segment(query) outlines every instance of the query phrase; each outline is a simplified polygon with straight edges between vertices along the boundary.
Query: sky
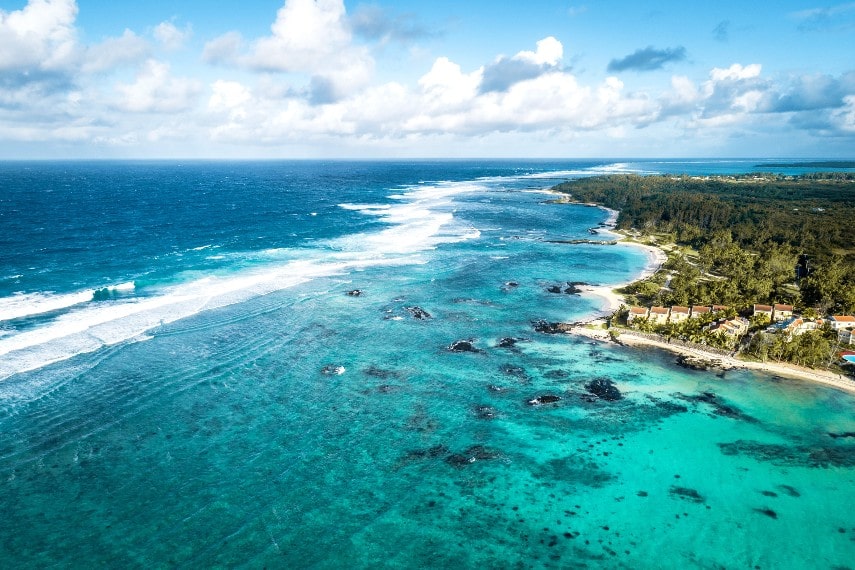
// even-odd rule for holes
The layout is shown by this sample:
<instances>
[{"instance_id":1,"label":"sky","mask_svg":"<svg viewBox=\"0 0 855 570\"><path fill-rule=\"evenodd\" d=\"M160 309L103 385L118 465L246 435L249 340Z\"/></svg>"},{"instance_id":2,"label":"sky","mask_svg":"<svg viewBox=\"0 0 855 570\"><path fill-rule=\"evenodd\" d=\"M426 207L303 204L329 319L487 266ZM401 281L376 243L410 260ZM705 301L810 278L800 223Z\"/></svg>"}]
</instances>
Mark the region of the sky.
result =
<instances>
[{"instance_id":1,"label":"sky","mask_svg":"<svg viewBox=\"0 0 855 570\"><path fill-rule=\"evenodd\" d=\"M612 158L715 157L855 158L855 2L721 0L716 2L591 0L506 2L467 0L349 2L341 0L188 0L120 2L113 0L0 0L0 159L121 158Z\"/></svg>"}]
</instances>

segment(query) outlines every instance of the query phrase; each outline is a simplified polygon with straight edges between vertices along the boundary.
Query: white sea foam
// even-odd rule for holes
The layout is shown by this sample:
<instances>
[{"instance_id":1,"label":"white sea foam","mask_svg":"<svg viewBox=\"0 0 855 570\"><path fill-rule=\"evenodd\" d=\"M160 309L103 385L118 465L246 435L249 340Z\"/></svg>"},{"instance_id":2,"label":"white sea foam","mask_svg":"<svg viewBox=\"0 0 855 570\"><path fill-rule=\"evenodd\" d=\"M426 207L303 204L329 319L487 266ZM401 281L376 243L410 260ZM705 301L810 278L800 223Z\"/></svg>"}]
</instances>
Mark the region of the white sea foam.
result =
<instances>
[{"instance_id":1,"label":"white sea foam","mask_svg":"<svg viewBox=\"0 0 855 570\"><path fill-rule=\"evenodd\" d=\"M68 294L39 293L17 294L0 299L0 321L16 319L55 311L91 301L95 291L90 289Z\"/></svg>"},{"instance_id":2,"label":"white sea foam","mask_svg":"<svg viewBox=\"0 0 855 570\"><path fill-rule=\"evenodd\" d=\"M414 187L394 196L394 204L346 204L341 207L377 217L389 226L379 231L367 232L320 243L319 249L300 252L305 258L293 259L297 254L289 249L260 252L269 262L262 268L229 276L207 276L157 291L150 291L150 296L131 298L118 297L101 303L90 303L96 290L86 290L67 295L20 295L0 301L0 313L8 319L61 309L70 309L39 328L0 337L0 378L31 370L109 345L150 338L150 332L157 327L209 310L244 301L257 296L292 287L316 278L340 275L382 265L418 264L426 261L422 254L442 244L478 238L479 230L454 219L452 197L460 193L485 190L484 186L470 183L443 183ZM116 292L132 291L136 284L129 282L109 287Z\"/></svg>"}]
</instances>

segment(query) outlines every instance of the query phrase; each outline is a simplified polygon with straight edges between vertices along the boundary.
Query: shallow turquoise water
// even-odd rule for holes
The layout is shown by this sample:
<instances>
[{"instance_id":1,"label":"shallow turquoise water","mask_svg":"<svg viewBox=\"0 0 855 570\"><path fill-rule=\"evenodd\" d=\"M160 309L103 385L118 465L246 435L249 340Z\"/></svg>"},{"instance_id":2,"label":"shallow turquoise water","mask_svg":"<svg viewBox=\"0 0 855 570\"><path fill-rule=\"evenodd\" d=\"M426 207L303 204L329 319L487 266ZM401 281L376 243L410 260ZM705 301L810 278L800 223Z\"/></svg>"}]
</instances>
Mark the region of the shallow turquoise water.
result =
<instances>
[{"instance_id":1,"label":"shallow turquoise water","mask_svg":"<svg viewBox=\"0 0 855 570\"><path fill-rule=\"evenodd\" d=\"M581 239L606 216L598 209L545 204L543 195L525 193L531 182L508 184L421 203L429 211L455 214L448 240L412 252L375 255L371 262L158 325L136 342L120 342L3 379L0 389L0 558L11 567L107 567L520 568L755 568L847 567L855 557L855 440L855 397L826 388L744 372L702 373L675 368L672 355L536 333L531 321L582 318L599 310L592 300L546 290L567 280L618 284L641 271L645 254L627 247L549 243L553 239ZM584 386L594 378L610 378L625 396L614 402L592 399ZM317 246L331 256L346 253L353 244L333 241ZM546 394L561 396L555 404L530 407L528 400ZM469 339L477 352L451 352L449 345ZM416 319L412 307L421 307L431 318ZM501 338L518 339L513 347L499 347Z\"/></svg>"}]
</instances>

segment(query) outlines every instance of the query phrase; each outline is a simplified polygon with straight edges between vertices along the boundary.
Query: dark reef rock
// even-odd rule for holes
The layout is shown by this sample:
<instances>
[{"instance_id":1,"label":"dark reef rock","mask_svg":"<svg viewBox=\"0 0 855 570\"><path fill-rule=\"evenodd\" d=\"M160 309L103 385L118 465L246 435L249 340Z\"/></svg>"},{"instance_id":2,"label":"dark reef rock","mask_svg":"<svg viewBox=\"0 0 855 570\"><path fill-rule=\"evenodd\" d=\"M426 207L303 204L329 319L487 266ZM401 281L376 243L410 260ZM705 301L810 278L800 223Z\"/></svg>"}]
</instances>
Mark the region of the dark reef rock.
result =
<instances>
[{"instance_id":1,"label":"dark reef rock","mask_svg":"<svg viewBox=\"0 0 855 570\"><path fill-rule=\"evenodd\" d=\"M406 310L411 314L414 319L424 320L432 318L430 314L423 309L417 306L412 306L410 307L406 307Z\"/></svg>"},{"instance_id":2,"label":"dark reef rock","mask_svg":"<svg viewBox=\"0 0 855 570\"><path fill-rule=\"evenodd\" d=\"M782 484L775 487L789 496L797 498L801 496L800 492L795 488L789 485Z\"/></svg>"},{"instance_id":3,"label":"dark reef rock","mask_svg":"<svg viewBox=\"0 0 855 570\"><path fill-rule=\"evenodd\" d=\"M546 291L550 293L559 294L557 293L562 293L562 287L558 285L554 285L547 288Z\"/></svg>"},{"instance_id":4,"label":"dark reef rock","mask_svg":"<svg viewBox=\"0 0 855 570\"><path fill-rule=\"evenodd\" d=\"M713 413L717 415L750 423L756 423L759 421L731 405L726 404L713 393L708 391L697 395L690 395L678 394L674 397L690 402L697 403L704 403L710 405L713 409Z\"/></svg>"},{"instance_id":5,"label":"dark reef rock","mask_svg":"<svg viewBox=\"0 0 855 570\"><path fill-rule=\"evenodd\" d=\"M481 353L482 351L474 346L472 338L467 340L459 340L452 343L448 348L449 351L454 352L464 352Z\"/></svg>"},{"instance_id":6,"label":"dark reef rock","mask_svg":"<svg viewBox=\"0 0 855 570\"><path fill-rule=\"evenodd\" d=\"M718 444L722 454L731 456L741 455L783 466L798 466L816 468L841 467L850 468L855 467L855 445L797 445L775 444L744 440L738 440L734 442ZM785 485L777 488L785 489Z\"/></svg>"},{"instance_id":7,"label":"dark reef rock","mask_svg":"<svg viewBox=\"0 0 855 570\"><path fill-rule=\"evenodd\" d=\"M545 394L531 399L526 402L529 406L538 406L542 405L556 403L562 399L557 395Z\"/></svg>"},{"instance_id":8,"label":"dark reef rock","mask_svg":"<svg viewBox=\"0 0 855 570\"><path fill-rule=\"evenodd\" d=\"M397 378L401 378L401 373L394 370L385 369L372 365L363 370L364 374L374 378L382 379Z\"/></svg>"},{"instance_id":9,"label":"dark reef rock","mask_svg":"<svg viewBox=\"0 0 855 570\"><path fill-rule=\"evenodd\" d=\"M497 346L501 348L510 348L515 347L516 343L521 340L513 337L505 337L500 339Z\"/></svg>"},{"instance_id":10,"label":"dark reef rock","mask_svg":"<svg viewBox=\"0 0 855 570\"><path fill-rule=\"evenodd\" d=\"M681 499L696 503L704 503L705 499L697 490L686 487L673 486L668 490L671 495Z\"/></svg>"},{"instance_id":11,"label":"dark reef rock","mask_svg":"<svg viewBox=\"0 0 855 570\"><path fill-rule=\"evenodd\" d=\"M829 436L834 439L845 438L855 438L855 432L843 432L841 433L828 433Z\"/></svg>"},{"instance_id":12,"label":"dark reef rock","mask_svg":"<svg viewBox=\"0 0 855 570\"><path fill-rule=\"evenodd\" d=\"M443 444L439 444L429 448L409 451L405 455L404 460L409 461L431 459L446 456L451 450Z\"/></svg>"},{"instance_id":13,"label":"dark reef rock","mask_svg":"<svg viewBox=\"0 0 855 570\"><path fill-rule=\"evenodd\" d=\"M509 281L505 283L504 286L508 288L515 288L519 286L519 283L514 281Z\"/></svg>"},{"instance_id":14,"label":"dark reef rock","mask_svg":"<svg viewBox=\"0 0 855 570\"><path fill-rule=\"evenodd\" d=\"M605 401L616 401L622 399L623 396L618 388L614 384L612 381L606 378L596 378L585 385L586 390L590 393Z\"/></svg>"},{"instance_id":15,"label":"dark reef rock","mask_svg":"<svg viewBox=\"0 0 855 570\"><path fill-rule=\"evenodd\" d=\"M448 455L445 459L446 463L459 468L468 466L478 461L494 460L500 458L501 454L496 451L481 445L473 445L465 450L461 453L455 453Z\"/></svg>"},{"instance_id":16,"label":"dark reef rock","mask_svg":"<svg viewBox=\"0 0 855 570\"><path fill-rule=\"evenodd\" d=\"M555 334L567 332L572 329L573 325L568 323L551 323L544 320L539 320L532 322L533 327L536 332L548 334Z\"/></svg>"},{"instance_id":17,"label":"dark reef rock","mask_svg":"<svg viewBox=\"0 0 855 570\"><path fill-rule=\"evenodd\" d=\"M769 508L754 508L753 511L757 513L762 514L768 517L773 519L777 519L778 517L777 513L773 510Z\"/></svg>"},{"instance_id":18,"label":"dark reef rock","mask_svg":"<svg viewBox=\"0 0 855 570\"><path fill-rule=\"evenodd\" d=\"M523 367L511 364L503 364L499 368L503 375L519 378L524 380L528 380L528 375Z\"/></svg>"},{"instance_id":19,"label":"dark reef rock","mask_svg":"<svg viewBox=\"0 0 855 570\"><path fill-rule=\"evenodd\" d=\"M324 366L321 370L322 374L331 376L336 375L342 375L345 371L345 367L340 365L329 364Z\"/></svg>"},{"instance_id":20,"label":"dark reef rock","mask_svg":"<svg viewBox=\"0 0 855 570\"><path fill-rule=\"evenodd\" d=\"M357 297L362 295L363 291L359 289L353 289L355 290L351 290L346 293L348 296Z\"/></svg>"},{"instance_id":21,"label":"dark reef rock","mask_svg":"<svg viewBox=\"0 0 855 570\"><path fill-rule=\"evenodd\" d=\"M490 406L486 405L478 405L474 407L474 411L476 418L483 420L491 420L496 418L498 414L496 409Z\"/></svg>"},{"instance_id":22,"label":"dark reef rock","mask_svg":"<svg viewBox=\"0 0 855 570\"><path fill-rule=\"evenodd\" d=\"M543 377L549 379L563 379L568 377L569 373L563 370L557 369L553 369L555 370L550 370L543 373Z\"/></svg>"}]
</instances>

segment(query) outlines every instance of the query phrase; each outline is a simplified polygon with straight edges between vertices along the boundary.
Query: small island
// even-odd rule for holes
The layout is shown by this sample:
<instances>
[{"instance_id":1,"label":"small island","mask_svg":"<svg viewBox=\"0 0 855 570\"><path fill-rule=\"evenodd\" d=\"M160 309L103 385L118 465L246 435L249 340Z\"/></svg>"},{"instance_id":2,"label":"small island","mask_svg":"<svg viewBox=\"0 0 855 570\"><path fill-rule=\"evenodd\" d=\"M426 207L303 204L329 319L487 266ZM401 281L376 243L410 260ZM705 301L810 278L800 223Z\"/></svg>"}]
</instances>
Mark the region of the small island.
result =
<instances>
[{"instance_id":1,"label":"small island","mask_svg":"<svg viewBox=\"0 0 855 570\"><path fill-rule=\"evenodd\" d=\"M573 331L630 344L652 344L681 353L681 364L693 367L745 367L821 381L855 392L852 361L855 350L855 289L855 175L850 173L819 173L794 176L759 174L718 176L660 176L614 175L581 179L554 186L564 202L596 205L613 211L613 228L625 242L659 248L665 255L656 272L615 290L620 303L601 328L575 327Z\"/></svg>"}]
</instances>

